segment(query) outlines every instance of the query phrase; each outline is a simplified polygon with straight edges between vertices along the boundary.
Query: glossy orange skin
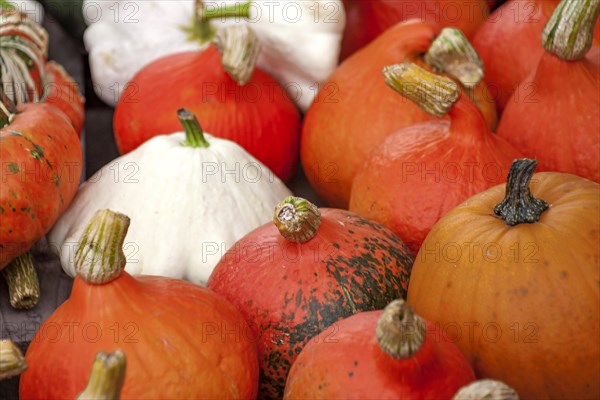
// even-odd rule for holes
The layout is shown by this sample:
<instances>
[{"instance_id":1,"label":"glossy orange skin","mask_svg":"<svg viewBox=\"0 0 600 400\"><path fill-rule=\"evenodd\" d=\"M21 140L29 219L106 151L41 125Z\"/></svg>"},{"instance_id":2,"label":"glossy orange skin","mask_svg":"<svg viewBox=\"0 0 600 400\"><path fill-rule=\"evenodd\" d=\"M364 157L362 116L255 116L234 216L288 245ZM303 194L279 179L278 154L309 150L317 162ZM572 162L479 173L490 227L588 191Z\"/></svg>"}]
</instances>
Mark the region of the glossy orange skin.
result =
<instances>
[{"instance_id":1,"label":"glossy orange skin","mask_svg":"<svg viewBox=\"0 0 600 400\"><path fill-rule=\"evenodd\" d=\"M472 364L479 378L487 377L503 381L515 389L522 399L596 399L600 397L600 285L600 247L600 185L570 174L543 172L534 175L530 186L532 195L551 204L537 223L508 226L491 211L505 196L505 185L500 185L472 197L445 215L431 231L416 258L409 286L408 301L422 317L439 323L442 328L451 331L455 338L462 333L457 343Z\"/></svg>"},{"instance_id":2,"label":"glossy orange skin","mask_svg":"<svg viewBox=\"0 0 600 400\"><path fill-rule=\"evenodd\" d=\"M485 66L485 80L494 98L498 113L502 113L518 85L525 80L537 64L544 51L541 44L541 35L544 27L560 0L511 0L504 4L491 14L478 31L474 37L472 43L483 61ZM594 36L594 43L600 43L600 24L597 24Z\"/></svg>"},{"instance_id":3,"label":"glossy orange skin","mask_svg":"<svg viewBox=\"0 0 600 400\"><path fill-rule=\"evenodd\" d=\"M50 60L46 65L45 102L54 105L66 114L79 136L83 127L85 117L84 102L84 98L80 93L78 87L73 78L69 76L62 66Z\"/></svg>"},{"instance_id":4,"label":"glossy orange skin","mask_svg":"<svg viewBox=\"0 0 600 400\"><path fill-rule=\"evenodd\" d=\"M114 133L118 149L123 154L134 149L147 140L157 135L182 131L176 112L179 108L186 108L196 115L204 131L219 137L235 141L284 180L288 180L294 173L297 163L300 128L300 115L292 99L288 97L283 88L268 75L257 68L246 86L239 86L226 72L222 66L220 55L213 45L202 51L184 52L164 57L148 65L138 72L126 87L116 107L114 119Z\"/></svg>"},{"instance_id":5,"label":"glossy orange skin","mask_svg":"<svg viewBox=\"0 0 600 400\"><path fill-rule=\"evenodd\" d=\"M123 350L127 358L127 370L120 398L153 399L232 398L255 399L258 381L258 365L255 346L247 332L249 328L237 310L222 297L204 288L181 280L150 276L133 277L124 272L115 281L101 285L90 284L76 277L70 298L57 309L41 326L26 353L27 370L20 378L20 399L74 399L85 388L92 363L98 351L111 352L117 349Z\"/></svg>"},{"instance_id":6,"label":"glossy orange skin","mask_svg":"<svg viewBox=\"0 0 600 400\"><path fill-rule=\"evenodd\" d=\"M406 359L395 359L382 351L375 337L375 329L382 310L358 313L336 323L309 341L294 363L288 377L284 399L413 399L451 399L461 387L475 380L475 375L467 360L456 345L431 322L426 321L427 335L419 351Z\"/></svg>"},{"instance_id":7,"label":"glossy orange skin","mask_svg":"<svg viewBox=\"0 0 600 400\"><path fill-rule=\"evenodd\" d=\"M319 196L326 204L339 208L348 208L352 179L366 160L370 152L389 135L405 127L421 122L436 119L422 111L418 106L401 96L386 85L381 73L385 66L411 60L423 65L420 55L426 51L439 30L427 23L414 20L397 24L339 66L324 85L306 114L301 137L301 160L308 180ZM474 95L490 119L490 126L496 123L495 106L488 101L491 97L485 88L477 88Z\"/></svg>"},{"instance_id":8,"label":"glossy orange skin","mask_svg":"<svg viewBox=\"0 0 600 400\"><path fill-rule=\"evenodd\" d=\"M538 170L572 173L600 183L600 79L600 46L596 46L584 60L573 62L564 61L549 53L544 53L535 71L520 85L506 108L498 129L498 135L515 145L528 157L534 158L539 162Z\"/></svg>"},{"instance_id":9,"label":"glossy orange skin","mask_svg":"<svg viewBox=\"0 0 600 400\"><path fill-rule=\"evenodd\" d=\"M18 111L11 123L0 130L0 269L4 268L11 260L27 251L40 238L47 233L57 219L71 202L78 188L83 165L81 146L77 135L67 117L54 106L43 103L27 103L18 106Z\"/></svg>"},{"instance_id":10,"label":"glossy orange skin","mask_svg":"<svg viewBox=\"0 0 600 400\"><path fill-rule=\"evenodd\" d=\"M309 241L301 244L292 243L283 238L273 223L266 224L247 235L225 254L211 275L207 287L223 295L238 308L249 322L257 339L261 377L259 397L270 398L281 398L289 368L307 341L326 327L341 319L361 311L381 309L394 299L405 296L413 257L404 244L386 228L347 211L321 208L322 221L316 236Z\"/></svg>"},{"instance_id":11,"label":"glossy orange skin","mask_svg":"<svg viewBox=\"0 0 600 400\"><path fill-rule=\"evenodd\" d=\"M369 43L386 30L399 22L411 19L420 19L436 25L439 29L449 26L456 27L462 30L468 37L472 36L483 22L489 13L489 7L486 0L477 0L466 2L450 2L446 0L348 0L344 2L346 14L346 25L342 41L341 60L345 59Z\"/></svg>"},{"instance_id":12,"label":"glossy orange skin","mask_svg":"<svg viewBox=\"0 0 600 400\"><path fill-rule=\"evenodd\" d=\"M449 112L451 121L430 121L405 128L386 138L372 153L354 179L350 201L350 210L387 226L407 244L413 253L417 253L421 244L435 223L448 211L469 197L504 181L513 160L522 157L520 153L507 142L492 134L481 114L473 103L462 95Z\"/></svg>"}]
</instances>

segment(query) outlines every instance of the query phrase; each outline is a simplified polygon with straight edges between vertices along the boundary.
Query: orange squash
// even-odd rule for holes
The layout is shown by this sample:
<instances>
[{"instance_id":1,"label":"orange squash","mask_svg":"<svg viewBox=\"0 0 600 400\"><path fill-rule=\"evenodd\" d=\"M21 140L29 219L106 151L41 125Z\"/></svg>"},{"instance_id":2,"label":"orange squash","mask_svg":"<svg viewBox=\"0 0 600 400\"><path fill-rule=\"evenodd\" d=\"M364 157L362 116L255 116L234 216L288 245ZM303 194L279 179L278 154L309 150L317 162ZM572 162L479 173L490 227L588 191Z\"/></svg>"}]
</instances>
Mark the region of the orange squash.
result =
<instances>
[{"instance_id":1,"label":"orange squash","mask_svg":"<svg viewBox=\"0 0 600 400\"><path fill-rule=\"evenodd\" d=\"M423 244L414 264L409 284L408 301L423 318L437 322L443 331L451 334L472 364L478 376L501 380L513 387L522 398L596 399L600 397L600 267L600 184L570 174L546 172L533 174L537 162L529 159L519 159L513 163L506 185L499 185L472 197L443 217L434 227ZM515 366L519 366L519 373L515 373Z\"/></svg>"},{"instance_id":2,"label":"orange squash","mask_svg":"<svg viewBox=\"0 0 600 400\"><path fill-rule=\"evenodd\" d=\"M354 176L372 150L388 135L413 124L436 118L422 111L415 105L390 91L381 76L382 69L387 65L409 61L431 68L423 61L423 54L430 52L435 43L454 42L454 38L449 40L436 28L424 22L411 20L393 26L366 47L349 58L335 71L319 93L306 114L301 137L301 159L308 180L319 196L328 205L338 208L347 208ZM496 116L495 107L486 88L480 84L466 91L482 110L491 127L495 127ZM449 46L455 49L447 64L473 65L471 46L463 36L459 45ZM457 76L457 80L476 84L483 71L478 71L476 79Z\"/></svg>"},{"instance_id":3,"label":"orange squash","mask_svg":"<svg viewBox=\"0 0 600 400\"><path fill-rule=\"evenodd\" d=\"M476 378L468 362L454 343L438 331L434 323L424 320L413 312L412 308L403 300L394 300L381 311L365 311L342 320L325 330L306 345L294 363L287 380L284 399L435 399L449 399L463 386Z\"/></svg>"},{"instance_id":4,"label":"orange squash","mask_svg":"<svg viewBox=\"0 0 600 400\"><path fill-rule=\"evenodd\" d=\"M152 276L132 276L123 271L126 261L122 249L129 222L126 216L103 209L95 214L79 241L74 255L78 273L70 297L42 324L27 351L25 359L29 367L20 380L20 399L73 399L85 387L88 377L89 366L98 352L120 349L127 354L129 366L122 389L122 397L142 399L190 398L213 398L220 397L250 399L256 396L258 384L258 360L255 346L247 324L236 308L222 297L207 289L181 280Z\"/></svg>"}]
</instances>

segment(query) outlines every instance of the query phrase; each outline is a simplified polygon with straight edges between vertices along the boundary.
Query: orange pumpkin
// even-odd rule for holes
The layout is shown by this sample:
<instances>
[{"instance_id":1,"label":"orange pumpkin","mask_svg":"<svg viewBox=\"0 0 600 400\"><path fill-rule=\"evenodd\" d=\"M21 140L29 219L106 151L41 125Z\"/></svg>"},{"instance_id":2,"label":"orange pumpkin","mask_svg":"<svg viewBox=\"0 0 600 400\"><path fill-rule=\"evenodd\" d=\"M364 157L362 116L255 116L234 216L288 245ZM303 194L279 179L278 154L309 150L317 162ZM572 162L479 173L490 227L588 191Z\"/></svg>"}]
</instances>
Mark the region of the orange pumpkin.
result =
<instances>
[{"instance_id":1,"label":"orange pumpkin","mask_svg":"<svg viewBox=\"0 0 600 400\"><path fill-rule=\"evenodd\" d=\"M258 384L258 358L249 327L235 307L221 296L205 288L181 280L152 276L134 277L123 271L126 262L122 247L130 220L124 215L105 210L96 213L82 236L74 255L77 271L70 298L57 309L40 327L26 352L26 361L29 367L20 379L20 399L54 398L59 399L72 399L85 387L88 377L89 366L98 352L120 349L127 354L129 368L122 389L122 398L184 399L220 397L250 399L256 396Z\"/></svg>"},{"instance_id":2,"label":"orange pumpkin","mask_svg":"<svg viewBox=\"0 0 600 400\"><path fill-rule=\"evenodd\" d=\"M600 267L600 184L569 174L544 172L533 175L537 162L528 158L514 161L506 185L500 185L474 196L447 214L436 224L423 244L414 264L409 285L408 301L422 317L439 323L443 332L450 332L472 364L478 376L502 380L514 388L522 398L540 398L591 399L600 397Z\"/></svg>"},{"instance_id":3,"label":"orange pumpkin","mask_svg":"<svg viewBox=\"0 0 600 400\"><path fill-rule=\"evenodd\" d=\"M415 105L391 92L380 75L386 65L410 61L426 66L423 57L440 31L425 22L412 20L400 23L389 29L366 47L349 58L337 69L323 86L306 114L301 137L301 160L309 181L321 199L330 206L338 208L347 208L354 176L372 150L388 135L413 124L436 118L422 111ZM482 110L491 127L495 125L495 107L486 88L478 84L469 95ZM456 54L462 56L468 43L465 38ZM462 65L468 61L462 60Z\"/></svg>"}]
</instances>

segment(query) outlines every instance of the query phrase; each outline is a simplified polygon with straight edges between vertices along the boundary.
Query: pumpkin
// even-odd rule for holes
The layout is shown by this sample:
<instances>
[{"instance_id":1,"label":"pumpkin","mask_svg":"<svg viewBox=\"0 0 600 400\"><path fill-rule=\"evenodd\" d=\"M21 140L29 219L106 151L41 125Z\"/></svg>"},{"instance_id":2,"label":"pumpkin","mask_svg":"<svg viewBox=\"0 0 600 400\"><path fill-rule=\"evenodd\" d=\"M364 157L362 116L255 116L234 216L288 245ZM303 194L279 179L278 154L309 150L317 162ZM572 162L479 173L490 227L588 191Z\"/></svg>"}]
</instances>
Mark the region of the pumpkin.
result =
<instances>
[{"instance_id":1,"label":"pumpkin","mask_svg":"<svg viewBox=\"0 0 600 400\"><path fill-rule=\"evenodd\" d=\"M36 22L41 25L44 21L45 13L44 7L37 1L33 0L0 0L0 9L17 10L25 14Z\"/></svg>"},{"instance_id":2,"label":"pumpkin","mask_svg":"<svg viewBox=\"0 0 600 400\"><path fill-rule=\"evenodd\" d=\"M542 39L545 50L536 68L519 86L505 110L497 134L522 150L524 154L537 160L541 171L555 171L575 174L600 183L600 79L600 45L586 55L592 44L592 33L600 12L600 1L562 0L544 29ZM536 88L531 101L520 100L518 94L531 87Z\"/></svg>"},{"instance_id":3,"label":"pumpkin","mask_svg":"<svg viewBox=\"0 0 600 400\"><path fill-rule=\"evenodd\" d=\"M26 14L26 9L21 12L11 9L0 7L0 53L2 57L2 88L6 96L18 105L29 102L45 102L55 106L65 113L70 120L75 130L79 134L83 126L84 114L84 101L75 82L60 65L54 62L47 62L48 42L48 35L45 29Z\"/></svg>"},{"instance_id":4,"label":"pumpkin","mask_svg":"<svg viewBox=\"0 0 600 400\"><path fill-rule=\"evenodd\" d=\"M380 0L376 1L354 0L345 0L347 19L342 42L341 59L345 59L352 54L369 43L386 30L399 22L415 18L423 20L441 27L456 27L463 31L470 38L484 21L489 12L489 8L485 0L476 0L468 2L450 2L442 0Z\"/></svg>"},{"instance_id":5,"label":"pumpkin","mask_svg":"<svg viewBox=\"0 0 600 400\"><path fill-rule=\"evenodd\" d=\"M405 295L413 257L403 243L386 228L347 211L317 207L305 199L290 197L281 202L274 211L273 223L266 224L248 234L227 251L213 272L207 286L228 299L240 310L249 323L258 348L261 372L259 398L281 398L290 366L308 340L337 321L358 312L380 309L392 300Z\"/></svg>"},{"instance_id":6,"label":"pumpkin","mask_svg":"<svg viewBox=\"0 0 600 400\"><path fill-rule=\"evenodd\" d=\"M175 111L183 106L197 114L206 130L220 137L233 140L264 164L283 180L289 180L295 172L298 154L300 127L300 114L282 87L267 74L259 70L252 72L252 57L245 58L238 55L245 53L256 56L260 44L250 29L245 26L234 26L220 31L218 46L223 53L223 60L215 45L201 51L185 52L166 56L147 65L133 77L116 107L114 118L114 131L116 144L121 154L128 153L153 136L177 131L179 124ZM236 60L240 59L244 64L227 67L228 52ZM233 79L226 69L243 71L245 75ZM243 87L235 80L247 81Z\"/></svg>"},{"instance_id":7,"label":"pumpkin","mask_svg":"<svg viewBox=\"0 0 600 400\"><path fill-rule=\"evenodd\" d=\"M475 105L459 92L457 85L451 80L428 72L412 63L402 63L385 68L384 75L389 85L404 96L420 105L424 111L438 117L449 115L451 121L434 121L417 124L403 129L387 137L371 154L354 179L350 199L350 210L387 226L406 243L415 255L430 230L441 216L471 196L499 183L503 182L513 159L520 156L519 152L505 141L492 134L483 117Z\"/></svg>"},{"instance_id":8,"label":"pumpkin","mask_svg":"<svg viewBox=\"0 0 600 400\"><path fill-rule=\"evenodd\" d=\"M128 216L102 209L93 215L84 233L77 241L75 255L77 273L70 296L40 327L28 349L25 358L29 368L20 377L20 399L59 398L73 398L85 388L90 364L98 352L120 349L127 354L128 369L121 393L123 398L212 398L221 397L250 399L257 395L258 365L255 345L247 333L249 328L240 313L222 297L200 286L180 280L154 276L132 276L123 270L126 262L123 247L129 224Z\"/></svg>"},{"instance_id":9,"label":"pumpkin","mask_svg":"<svg viewBox=\"0 0 600 400\"><path fill-rule=\"evenodd\" d=\"M9 99L3 97L0 88L0 160L0 179L2 183L0 187L0 269L6 267L13 259L29 250L34 243L48 232L57 219L69 205L78 188L82 167L82 153L78 137L67 117L55 107L44 103L26 103L14 108Z\"/></svg>"},{"instance_id":10,"label":"pumpkin","mask_svg":"<svg viewBox=\"0 0 600 400\"><path fill-rule=\"evenodd\" d=\"M19 375L23 371L27 368L24 358L20 350L11 340L5 339L0 339L0 381Z\"/></svg>"},{"instance_id":11,"label":"pumpkin","mask_svg":"<svg viewBox=\"0 0 600 400\"><path fill-rule=\"evenodd\" d=\"M535 68L544 50L540 41L540 36L544 27L560 0L510 0L494 11L478 30L472 42L484 63L486 70L485 80L495 101L499 115L501 114L520 83L524 81ZM528 86L520 89L516 94L516 101L520 103L535 100L538 87ZM594 40L596 44L600 43L600 24L594 35Z\"/></svg>"},{"instance_id":12,"label":"pumpkin","mask_svg":"<svg viewBox=\"0 0 600 400\"><path fill-rule=\"evenodd\" d=\"M424 320L413 312L412 308L403 300L394 300L382 310L359 313L338 322L310 340L304 348L292 366L286 385L284 399L330 399L334 398L355 399L365 398L378 399L449 399L458 389L475 379L474 372L458 347L436 329L434 323Z\"/></svg>"},{"instance_id":13,"label":"pumpkin","mask_svg":"<svg viewBox=\"0 0 600 400\"><path fill-rule=\"evenodd\" d=\"M265 46L258 60L258 66L278 81L286 90L291 100L302 110L306 110L324 81L337 66L342 33L345 23L345 13L340 0L284 0L274 3L268 0L255 0L243 2L238 0L210 1L194 0L139 2L133 3L128 0L118 0L113 3L83 0L84 17L89 25L84 34L84 42L89 54L91 75L97 95L109 105L115 105L132 77L146 65L164 56L182 52L202 50L207 47L215 31L220 27L235 24L250 25ZM271 89L265 88L262 94L266 97Z\"/></svg>"},{"instance_id":14,"label":"pumpkin","mask_svg":"<svg viewBox=\"0 0 600 400\"><path fill-rule=\"evenodd\" d=\"M307 113L303 124L301 140L301 160L309 182L321 199L328 205L340 208L347 208L353 179L358 170L366 160L369 153L386 137L402 128L435 118L424 112L417 106L391 92L381 77L381 70L388 65L406 61L420 62L423 66L422 56L432 47L447 48L446 42L455 43L450 46L450 56L435 66L440 69L440 64L465 66L467 71L476 70L476 74L458 75L457 79L471 85L476 85L483 72L482 68L474 68L473 52L465 38L456 34L456 30L446 30L434 41L438 30L424 22L412 20L400 23L389 29L366 47L345 61L332 75L324 87L332 87L331 92L321 91ZM491 126L495 123L495 106L482 98L473 97L490 117ZM484 93L486 88L480 88Z\"/></svg>"},{"instance_id":15,"label":"pumpkin","mask_svg":"<svg viewBox=\"0 0 600 400\"><path fill-rule=\"evenodd\" d=\"M506 184L496 186L472 197L445 215L435 226L425 240L415 261L409 286L408 301L419 315L438 323L443 331L451 335L472 364L478 377L501 380L515 389L522 398L538 398L591 399L600 397L600 344L597 339L600 335L600 269L598 265L600 258L600 185L576 175L552 172L534 173L536 160L520 159L513 163ZM513 373L515 365L521 366L520 374ZM584 327L573 321L585 321Z\"/></svg>"},{"instance_id":16,"label":"pumpkin","mask_svg":"<svg viewBox=\"0 0 600 400\"><path fill-rule=\"evenodd\" d=\"M180 110L177 114L185 130L171 135L160 135L148 141L137 149L105 165L83 184L71 206L56 223L48 236L50 250L60 256L63 267L70 276L76 275L72 249L95 210L106 208L118 210L134 218L126 248L128 258L126 270L133 274L157 275L187 280L204 285L224 251L249 232L270 220L273 209L281 198L292 194L287 188L271 171L233 142L204 134L195 116L187 110ZM159 233L164 246L156 246Z\"/></svg>"}]
</instances>

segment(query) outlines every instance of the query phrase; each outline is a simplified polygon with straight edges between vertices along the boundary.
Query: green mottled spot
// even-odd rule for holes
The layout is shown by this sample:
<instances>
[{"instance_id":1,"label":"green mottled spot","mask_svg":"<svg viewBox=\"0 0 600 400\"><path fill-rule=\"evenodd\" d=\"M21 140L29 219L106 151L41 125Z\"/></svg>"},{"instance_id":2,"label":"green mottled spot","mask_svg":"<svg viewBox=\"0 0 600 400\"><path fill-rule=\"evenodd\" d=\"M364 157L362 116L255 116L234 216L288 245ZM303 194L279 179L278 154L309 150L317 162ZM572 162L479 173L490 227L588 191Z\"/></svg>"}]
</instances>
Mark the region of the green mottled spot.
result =
<instances>
[{"instance_id":1,"label":"green mottled spot","mask_svg":"<svg viewBox=\"0 0 600 400\"><path fill-rule=\"evenodd\" d=\"M42 156L44 156L44 152L43 148L42 148L38 145L37 144L33 144L34 147L38 153Z\"/></svg>"},{"instance_id":2,"label":"green mottled spot","mask_svg":"<svg viewBox=\"0 0 600 400\"><path fill-rule=\"evenodd\" d=\"M31 207L21 207L20 211L21 210L23 212L29 212L31 211Z\"/></svg>"},{"instance_id":3,"label":"green mottled spot","mask_svg":"<svg viewBox=\"0 0 600 400\"><path fill-rule=\"evenodd\" d=\"M30 150L31 155L37 160L41 160L42 156L40 153L35 150Z\"/></svg>"},{"instance_id":4,"label":"green mottled spot","mask_svg":"<svg viewBox=\"0 0 600 400\"><path fill-rule=\"evenodd\" d=\"M8 163L7 166L9 172L14 173L18 173L20 171L18 165L15 163Z\"/></svg>"}]
</instances>

